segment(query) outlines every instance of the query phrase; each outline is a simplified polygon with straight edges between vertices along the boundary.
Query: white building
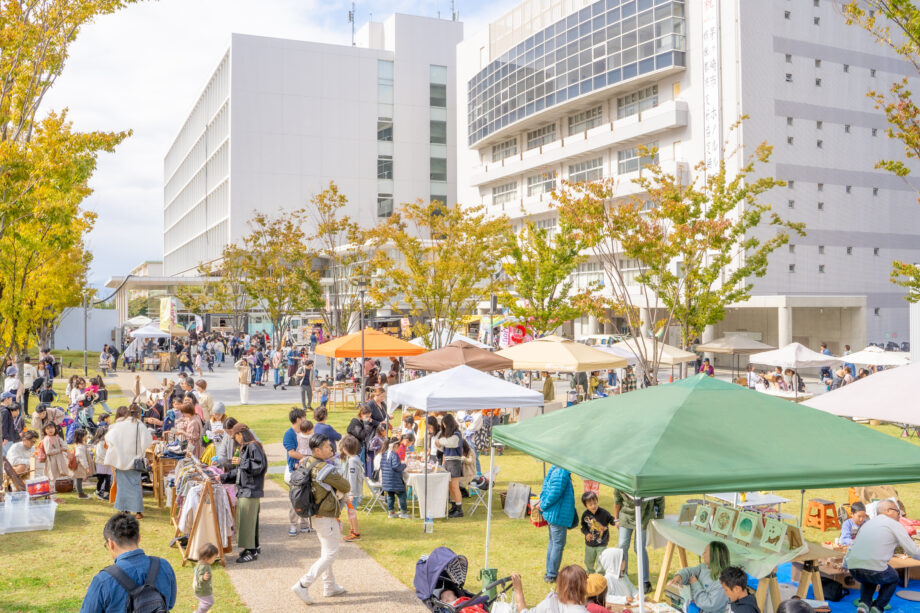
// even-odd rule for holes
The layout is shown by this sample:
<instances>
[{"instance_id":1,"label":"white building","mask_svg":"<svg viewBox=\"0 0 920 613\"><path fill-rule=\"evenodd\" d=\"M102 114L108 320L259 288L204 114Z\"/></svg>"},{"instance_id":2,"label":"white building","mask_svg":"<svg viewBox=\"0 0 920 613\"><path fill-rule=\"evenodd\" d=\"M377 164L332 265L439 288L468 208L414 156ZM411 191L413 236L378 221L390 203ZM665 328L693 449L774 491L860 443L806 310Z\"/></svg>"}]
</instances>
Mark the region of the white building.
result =
<instances>
[{"instance_id":1,"label":"white building","mask_svg":"<svg viewBox=\"0 0 920 613\"><path fill-rule=\"evenodd\" d=\"M381 23L371 21L360 30L356 47L233 34L229 47L164 159L164 269L167 276L195 274L198 264L219 258L223 246L245 234L254 209L268 213L306 206L312 196L334 181L349 200L348 214L367 227L393 212L394 204L428 198L453 203L456 199L454 51L463 34L460 22L396 14Z\"/></svg>"},{"instance_id":2,"label":"white building","mask_svg":"<svg viewBox=\"0 0 920 613\"><path fill-rule=\"evenodd\" d=\"M885 119L866 94L916 71L857 27L846 25L834 0L752 2L735 0L528 0L458 46L458 113L457 140L467 146L459 152L459 202L482 204L517 221L527 217L550 229L557 223L547 197L559 178L583 180L615 176L623 196L638 192L630 180L640 173L636 145L657 145L662 166L688 176L697 161L716 160L729 127L743 114L750 115L739 135L748 151L764 140L775 146L772 161L763 171L790 183L765 196L784 217L806 223L808 235L774 253L766 278L754 279L753 299L732 309L712 334L733 331L760 333L766 342L782 345L795 339L814 347L825 340L835 352L848 343L856 350L868 341L907 340L908 310L903 291L888 281L892 259L920 261L920 212L914 187L873 165L880 159L904 157L901 146L884 135ZM602 278L598 263L583 263L576 279ZM575 335L600 331L597 321L575 321Z\"/></svg>"}]
</instances>

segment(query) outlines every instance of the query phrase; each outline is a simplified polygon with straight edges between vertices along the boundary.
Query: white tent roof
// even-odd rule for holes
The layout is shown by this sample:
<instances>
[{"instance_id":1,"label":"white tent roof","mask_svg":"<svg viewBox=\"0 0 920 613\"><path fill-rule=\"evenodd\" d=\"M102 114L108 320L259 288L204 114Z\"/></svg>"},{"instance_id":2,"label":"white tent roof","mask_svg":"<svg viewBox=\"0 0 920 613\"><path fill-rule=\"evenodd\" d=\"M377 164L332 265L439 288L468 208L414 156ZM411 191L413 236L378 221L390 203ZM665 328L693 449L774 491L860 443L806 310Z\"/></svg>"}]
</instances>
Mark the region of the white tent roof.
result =
<instances>
[{"instance_id":1,"label":"white tent roof","mask_svg":"<svg viewBox=\"0 0 920 613\"><path fill-rule=\"evenodd\" d=\"M448 340L449 335L447 330L442 330L440 333L440 342L439 347L444 347L451 342L460 341L464 341L482 349L489 349L489 345L480 342L476 340L455 332ZM416 338L408 342L425 348L427 339L432 338L434 332L430 332L424 336Z\"/></svg>"},{"instance_id":2,"label":"white tent roof","mask_svg":"<svg viewBox=\"0 0 920 613\"><path fill-rule=\"evenodd\" d=\"M836 415L847 417L859 417L897 423L920 425L920 414L917 401L916 383L920 378L920 363L879 372L829 392L817 396L804 402L804 405Z\"/></svg>"},{"instance_id":3,"label":"white tent roof","mask_svg":"<svg viewBox=\"0 0 920 613\"><path fill-rule=\"evenodd\" d=\"M133 331L130 335L134 338L170 338L170 333L159 329L160 328L149 325Z\"/></svg>"},{"instance_id":4,"label":"white tent roof","mask_svg":"<svg viewBox=\"0 0 920 613\"><path fill-rule=\"evenodd\" d=\"M836 366L842 364L844 360L816 352L796 342L775 350L752 354L748 357L751 363L768 365L794 369L806 367L813 367Z\"/></svg>"},{"instance_id":5,"label":"white tent roof","mask_svg":"<svg viewBox=\"0 0 920 613\"><path fill-rule=\"evenodd\" d=\"M639 361L637 356L630 350L626 348L613 345L594 345L593 348L616 355L616 356L621 357L627 360L627 364L633 366L637 365Z\"/></svg>"},{"instance_id":6,"label":"white tent roof","mask_svg":"<svg viewBox=\"0 0 920 613\"><path fill-rule=\"evenodd\" d=\"M903 366L910 363L910 354L907 352L900 352L886 351L879 347L871 346L857 352L840 357L845 362L849 362L853 364L880 366Z\"/></svg>"},{"instance_id":7,"label":"white tent roof","mask_svg":"<svg viewBox=\"0 0 920 613\"><path fill-rule=\"evenodd\" d=\"M696 361L698 358L697 354L685 351L677 347L665 343L659 340L657 342L652 339L643 337L641 338L631 338L608 347L619 349L630 352L637 356L640 352L639 343L642 344L645 355L649 360L653 359L654 352L660 353L661 357L660 364L667 365L675 365L688 362Z\"/></svg>"},{"instance_id":8,"label":"white tent roof","mask_svg":"<svg viewBox=\"0 0 920 613\"><path fill-rule=\"evenodd\" d=\"M508 382L465 365L461 365L450 369L436 373L405 383L389 386L387 390L387 400L390 406L401 405L425 411L451 411L540 406L545 403L542 393Z\"/></svg>"},{"instance_id":9,"label":"white tent roof","mask_svg":"<svg viewBox=\"0 0 920 613\"><path fill-rule=\"evenodd\" d=\"M146 326L152 323L151 319L147 317L142 315L138 315L125 321L123 326L134 327L141 327Z\"/></svg>"}]
</instances>

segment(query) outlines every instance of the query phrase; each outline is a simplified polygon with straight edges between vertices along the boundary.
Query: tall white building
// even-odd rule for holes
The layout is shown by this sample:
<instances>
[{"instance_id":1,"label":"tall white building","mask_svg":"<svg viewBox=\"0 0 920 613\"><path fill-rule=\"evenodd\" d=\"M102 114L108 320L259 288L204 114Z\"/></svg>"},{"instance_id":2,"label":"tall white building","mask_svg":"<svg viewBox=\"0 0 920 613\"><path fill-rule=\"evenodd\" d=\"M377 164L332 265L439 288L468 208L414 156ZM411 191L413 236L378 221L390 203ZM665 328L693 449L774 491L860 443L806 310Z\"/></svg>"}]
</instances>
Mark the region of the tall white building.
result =
<instances>
[{"instance_id":1,"label":"tall white building","mask_svg":"<svg viewBox=\"0 0 920 613\"><path fill-rule=\"evenodd\" d=\"M736 137L749 153L763 140L775 146L773 159L763 171L790 183L764 196L782 216L806 223L808 235L773 254L767 276L754 282L752 299L729 310L726 319L709 333L748 331L775 345L797 340L813 347L826 340L835 352L848 343L856 350L867 341L907 340L908 310L903 291L888 281L892 260L920 261L920 215L915 186L873 166L879 159L903 157L902 147L884 134L885 119L866 94L916 71L858 28L846 25L835 0L754 1L740 0L528 0L458 46L458 121L460 203L483 203L493 212L554 229L557 215L547 202L560 177L573 181L614 177L623 196L639 193L631 181L642 171L636 145L657 145L661 165L688 178L698 160L717 161L730 125L743 115L751 116ZM575 274L578 283L603 278L599 263L588 261ZM601 332L599 323L586 318L575 323L575 335Z\"/></svg>"},{"instance_id":2,"label":"tall white building","mask_svg":"<svg viewBox=\"0 0 920 613\"><path fill-rule=\"evenodd\" d=\"M254 209L268 213L305 206L311 197L334 180L349 201L349 214L364 226L374 225L402 202L433 199L451 203L456 202L455 49L462 36L461 22L396 14L381 22L369 22L358 34L356 47L233 34L231 43L164 159L164 269L167 276L195 274L198 264L219 258L223 247L245 234Z\"/></svg>"}]
</instances>

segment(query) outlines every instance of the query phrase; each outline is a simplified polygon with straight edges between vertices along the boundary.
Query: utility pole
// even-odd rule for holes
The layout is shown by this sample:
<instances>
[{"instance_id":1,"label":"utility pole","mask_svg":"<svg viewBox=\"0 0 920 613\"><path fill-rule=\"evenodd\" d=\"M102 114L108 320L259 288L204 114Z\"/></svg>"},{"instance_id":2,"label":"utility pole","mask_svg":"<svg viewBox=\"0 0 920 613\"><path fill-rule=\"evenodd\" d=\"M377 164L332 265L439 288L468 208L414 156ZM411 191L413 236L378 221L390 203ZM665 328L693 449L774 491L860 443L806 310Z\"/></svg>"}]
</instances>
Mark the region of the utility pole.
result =
<instances>
[{"instance_id":1,"label":"utility pole","mask_svg":"<svg viewBox=\"0 0 920 613\"><path fill-rule=\"evenodd\" d=\"M84 294L83 301L83 353L83 363L84 377L88 377L87 351L88 347L87 317L88 303L88 295Z\"/></svg>"}]
</instances>

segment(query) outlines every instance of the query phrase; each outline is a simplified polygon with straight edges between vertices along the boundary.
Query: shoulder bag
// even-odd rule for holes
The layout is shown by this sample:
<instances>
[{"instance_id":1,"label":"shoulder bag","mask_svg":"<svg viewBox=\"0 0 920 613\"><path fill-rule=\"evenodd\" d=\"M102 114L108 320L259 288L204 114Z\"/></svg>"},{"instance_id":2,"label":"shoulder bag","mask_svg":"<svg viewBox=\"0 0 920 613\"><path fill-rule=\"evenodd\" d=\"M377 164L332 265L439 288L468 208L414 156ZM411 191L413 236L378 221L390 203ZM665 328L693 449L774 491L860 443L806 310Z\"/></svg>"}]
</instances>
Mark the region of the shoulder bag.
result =
<instances>
[{"instance_id":1,"label":"shoulder bag","mask_svg":"<svg viewBox=\"0 0 920 613\"><path fill-rule=\"evenodd\" d=\"M132 469L139 472L146 472L149 470L143 452L138 450L139 446L139 429L140 423L136 423L136 456L133 462Z\"/></svg>"}]
</instances>

